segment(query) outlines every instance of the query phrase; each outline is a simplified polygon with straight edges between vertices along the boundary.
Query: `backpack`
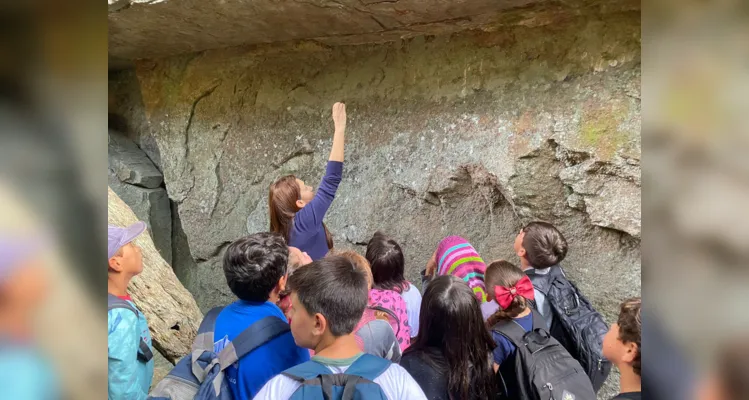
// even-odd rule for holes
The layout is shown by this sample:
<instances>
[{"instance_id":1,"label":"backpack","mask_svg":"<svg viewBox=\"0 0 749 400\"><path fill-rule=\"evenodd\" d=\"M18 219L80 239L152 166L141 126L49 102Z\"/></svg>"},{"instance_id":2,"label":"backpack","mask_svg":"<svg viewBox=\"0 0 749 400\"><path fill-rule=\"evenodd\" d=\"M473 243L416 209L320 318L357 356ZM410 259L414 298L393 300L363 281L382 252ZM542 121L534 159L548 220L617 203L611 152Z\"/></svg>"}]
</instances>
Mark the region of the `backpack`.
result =
<instances>
[{"instance_id":1,"label":"backpack","mask_svg":"<svg viewBox=\"0 0 749 400\"><path fill-rule=\"evenodd\" d=\"M563 346L548 333L544 318L536 311L531 309L533 316L533 330L527 332L515 320L502 320L491 329L512 342L517 347L515 353L502 363L496 375L500 399L537 400L596 400L596 395L589 380L580 364L571 356Z\"/></svg>"},{"instance_id":2,"label":"backpack","mask_svg":"<svg viewBox=\"0 0 749 400\"><path fill-rule=\"evenodd\" d=\"M122 308L130 310L138 316L140 313L131 303L118 297L108 293L108 311L118 308ZM145 363L149 362L154 356L152 351L145 338L141 336L137 355L137 359L142 362Z\"/></svg>"},{"instance_id":3,"label":"backpack","mask_svg":"<svg viewBox=\"0 0 749 400\"><path fill-rule=\"evenodd\" d=\"M401 350L405 351L410 345L411 336L410 327L408 323L407 308L405 302L400 294L393 290L371 289L369 293L369 305L381 311L386 311L389 316L389 321L393 330L396 334Z\"/></svg>"},{"instance_id":4,"label":"backpack","mask_svg":"<svg viewBox=\"0 0 749 400\"><path fill-rule=\"evenodd\" d=\"M276 337L290 330L289 325L281 319L271 316L260 319L251 325L225 346L217 355L214 351L214 333L216 320L223 307L217 307L208 312L201 324L193 344L191 353L182 358L163 380L157 384L148 396L148 400L232 400L233 396L224 375L224 370L245 355Z\"/></svg>"},{"instance_id":5,"label":"backpack","mask_svg":"<svg viewBox=\"0 0 749 400\"><path fill-rule=\"evenodd\" d=\"M400 324L396 315L389 310L378 306L367 306L362 316L362 317L353 330L355 339L360 350L367 353L367 345L365 342L365 338L372 340L378 340L381 338L375 338L361 330L370 323L378 319L376 313L381 312L387 315L388 319L387 322L389 325L391 321L395 321L398 327L398 330L393 331L397 342L397 335L400 329ZM376 354L374 353L369 353L396 362L397 362L401 354L400 345L395 342L390 342L394 347L398 347L397 352L392 353L386 349L382 349L385 353ZM392 358L397 356L397 359Z\"/></svg>"},{"instance_id":6,"label":"backpack","mask_svg":"<svg viewBox=\"0 0 749 400\"><path fill-rule=\"evenodd\" d=\"M388 400L382 389L374 380L390 367L391 362L382 358L367 354L363 354L342 374L336 374L324 365L312 360L286 370L282 374L302 384L288 400Z\"/></svg>"},{"instance_id":7,"label":"backpack","mask_svg":"<svg viewBox=\"0 0 749 400\"><path fill-rule=\"evenodd\" d=\"M609 328L602 316L592 306L575 285L566 278L560 266L553 266L547 275L536 274L533 269L526 271L535 288L544 294L551 307L554 317L550 332L553 337L564 346L575 359L579 361L589 378L596 392L601 388L611 370L611 363L603 355L603 339ZM535 302L531 302L535 309Z\"/></svg>"}]
</instances>

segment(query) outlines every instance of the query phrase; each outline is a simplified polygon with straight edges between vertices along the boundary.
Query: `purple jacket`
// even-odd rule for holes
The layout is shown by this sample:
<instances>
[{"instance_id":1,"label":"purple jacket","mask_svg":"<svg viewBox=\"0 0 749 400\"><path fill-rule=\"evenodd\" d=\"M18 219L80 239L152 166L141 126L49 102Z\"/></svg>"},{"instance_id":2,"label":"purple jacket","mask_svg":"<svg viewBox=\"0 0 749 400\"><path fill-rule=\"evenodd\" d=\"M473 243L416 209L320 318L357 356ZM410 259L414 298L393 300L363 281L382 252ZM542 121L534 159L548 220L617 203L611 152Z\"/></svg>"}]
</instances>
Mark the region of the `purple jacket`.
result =
<instances>
[{"instance_id":1,"label":"purple jacket","mask_svg":"<svg viewBox=\"0 0 749 400\"><path fill-rule=\"evenodd\" d=\"M329 251L323 226L323 220L335 196L339 184L342 178L343 163L336 161L328 161L326 172L314 198L304 207L296 213L290 235L290 246L297 247L303 252L307 252L313 261L323 258Z\"/></svg>"}]
</instances>

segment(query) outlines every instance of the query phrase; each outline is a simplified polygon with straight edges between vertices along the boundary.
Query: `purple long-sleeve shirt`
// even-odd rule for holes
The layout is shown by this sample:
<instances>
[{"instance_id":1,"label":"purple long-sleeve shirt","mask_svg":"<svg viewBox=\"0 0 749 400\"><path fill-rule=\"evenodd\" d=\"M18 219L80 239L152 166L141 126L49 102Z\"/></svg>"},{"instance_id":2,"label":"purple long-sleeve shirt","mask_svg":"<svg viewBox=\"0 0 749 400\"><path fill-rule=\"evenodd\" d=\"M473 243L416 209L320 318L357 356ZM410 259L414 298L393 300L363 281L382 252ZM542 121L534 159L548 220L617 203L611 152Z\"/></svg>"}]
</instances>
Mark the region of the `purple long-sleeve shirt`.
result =
<instances>
[{"instance_id":1,"label":"purple long-sleeve shirt","mask_svg":"<svg viewBox=\"0 0 749 400\"><path fill-rule=\"evenodd\" d=\"M296 213L290 235L290 246L297 247L303 252L307 252L313 261L323 258L329 250L323 225L323 219L334 199L339 184L342 178L343 163L336 161L328 161L325 175L312 201Z\"/></svg>"}]
</instances>

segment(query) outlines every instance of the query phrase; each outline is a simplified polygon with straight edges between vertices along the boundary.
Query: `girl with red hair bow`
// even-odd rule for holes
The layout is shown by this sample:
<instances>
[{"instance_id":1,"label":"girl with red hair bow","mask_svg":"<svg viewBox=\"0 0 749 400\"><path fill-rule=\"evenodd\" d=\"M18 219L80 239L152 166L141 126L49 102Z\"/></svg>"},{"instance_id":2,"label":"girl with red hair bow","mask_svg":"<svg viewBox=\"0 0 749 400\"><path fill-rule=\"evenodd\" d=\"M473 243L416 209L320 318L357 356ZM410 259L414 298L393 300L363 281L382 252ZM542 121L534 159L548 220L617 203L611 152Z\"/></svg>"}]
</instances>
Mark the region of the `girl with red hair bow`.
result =
<instances>
[{"instance_id":1,"label":"girl with red hair bow","mask_svg":"<svg viewBox=\"0 0 749 400\"><path fill-rule=\"evenodd\" d=\"M534 300L534 292L532 283L523 271L508 261L493 261L487 268L485 275L485 282L488 300L494 300L500 308L489 317L486 324L490 330L498 323L504 320L513 320L526 331L530 331L534 328L532 311L528 300ZM516 348L511 341L498 332L492 331L492 335L498 346L492 351L496 369L504 362L514 356Z\"/></svg>"}]
</instances>

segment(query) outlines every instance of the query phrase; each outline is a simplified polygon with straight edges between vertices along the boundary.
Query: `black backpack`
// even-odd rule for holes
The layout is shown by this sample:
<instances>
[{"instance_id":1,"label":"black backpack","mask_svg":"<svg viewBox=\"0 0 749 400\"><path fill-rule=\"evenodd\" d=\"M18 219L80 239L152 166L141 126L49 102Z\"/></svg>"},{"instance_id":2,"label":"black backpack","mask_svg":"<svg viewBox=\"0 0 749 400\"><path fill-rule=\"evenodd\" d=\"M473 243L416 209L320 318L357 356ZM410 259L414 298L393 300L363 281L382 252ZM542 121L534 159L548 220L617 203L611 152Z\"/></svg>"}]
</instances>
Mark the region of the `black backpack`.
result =
<instances>
[{"instance_id":1,"label":"black backpack","mask_svg":"<svg viewBox=\"0 0 749 400\"><path fill-rule=\"evenodd\" d=\"M535 288L544 294L551 307L554 317L550 331L551 335L566 348L569 353L581 364L589 378L596 392L602 387L611 370L611 364L603 355L602 349L603 339L609 328L602 316L592 306L575 285L566 278L560 266L552 266L548 274L536 274L532 269L526 271ZM531 302L534 308L536 302Z\"/></svg>"},{"instance_id":2,"label":"black backpack","mask_svg":"<svg viewBox=\"0 0 749 400\"><path fill-rule=\"evenodd\" d=\"M565 348L548 333L544 318L537 311L533 310L533 329L528 333L515 320L502 320L491 329L504 336L516 346L516 352L502 363L496 375L498 387L499 399L534 400L596 400L596 395L589 380L580 364L569 354Z\"/></svg>"}]
</instances>

